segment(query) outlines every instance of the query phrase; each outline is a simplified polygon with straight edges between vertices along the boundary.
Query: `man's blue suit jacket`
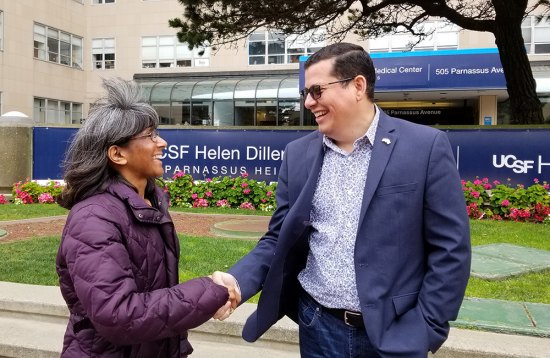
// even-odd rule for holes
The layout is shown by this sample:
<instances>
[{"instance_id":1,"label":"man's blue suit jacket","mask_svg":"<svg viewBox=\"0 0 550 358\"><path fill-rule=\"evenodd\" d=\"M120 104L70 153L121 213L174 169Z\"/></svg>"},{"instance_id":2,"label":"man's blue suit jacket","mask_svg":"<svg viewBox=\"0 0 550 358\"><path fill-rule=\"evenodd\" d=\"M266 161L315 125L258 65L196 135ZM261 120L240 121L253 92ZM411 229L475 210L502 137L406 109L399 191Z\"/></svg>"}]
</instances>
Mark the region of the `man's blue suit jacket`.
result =
<instances>
[{"instance_id":1,"label":"man's blue suit jacket","mask_svg":"<svg viewBox=\"0 0 550 358\"><path fill-rule=\"evenodd\" d=\"M381 111L364 191L354 256L358 292L367 333L372 343L383 357L425 357L428 350L435 352L447 338L450 321L456 319L469 277L471 256L468 218L459 176L448 138L444 132L391 117ZM285 314L297 322L298 299L301 288L296 276L304 268L308 252L308 239L311 229L309 220L312 202L324 155L321 132L315 131L287 145L280 170L276 195L278 206L270 221L267 233L261 238L256 247L229 270L240 284L243 302L262 290L256 311L248 319L243 329L243 339L254 342Z\"/></svg>"}]
</instances>

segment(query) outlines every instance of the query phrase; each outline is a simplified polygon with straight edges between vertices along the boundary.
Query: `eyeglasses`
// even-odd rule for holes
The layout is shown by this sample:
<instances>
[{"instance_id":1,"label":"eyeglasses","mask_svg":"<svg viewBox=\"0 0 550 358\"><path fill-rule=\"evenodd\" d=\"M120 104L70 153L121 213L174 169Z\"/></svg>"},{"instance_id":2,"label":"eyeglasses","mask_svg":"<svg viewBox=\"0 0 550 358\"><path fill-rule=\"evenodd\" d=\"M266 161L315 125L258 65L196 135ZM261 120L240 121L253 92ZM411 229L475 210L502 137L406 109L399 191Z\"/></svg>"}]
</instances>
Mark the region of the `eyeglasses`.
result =
<instances>
[{"instance_id":1,"label":"eyeglasses","mask_svg":"<svg viewBox=\"0 0 550 358\"><path fill-rule=\"evenodd\" d=\"M307 87L301 90L300 92L301 96L305 99L309 93L311 96L314 100L318 100L321 96L324 89L323 87L325 87L334 84L350 81L354 79L356 77L351 77L344 79L340 80L331 82L321 85L314 85L308 88Z\"/></svg>"},{"instance_id":2,"label":"eyeglasses","mask_svg":"<svg viewBox=\"0 0 550 358\"><path fill-rule=\"evenodd\" d=\"M159 133L158 129L154 129L149 133L133 137L128 140L129 141L144 138L148 137L154 142L156 142L159 137Z\"/></svg>"}]
</instances>

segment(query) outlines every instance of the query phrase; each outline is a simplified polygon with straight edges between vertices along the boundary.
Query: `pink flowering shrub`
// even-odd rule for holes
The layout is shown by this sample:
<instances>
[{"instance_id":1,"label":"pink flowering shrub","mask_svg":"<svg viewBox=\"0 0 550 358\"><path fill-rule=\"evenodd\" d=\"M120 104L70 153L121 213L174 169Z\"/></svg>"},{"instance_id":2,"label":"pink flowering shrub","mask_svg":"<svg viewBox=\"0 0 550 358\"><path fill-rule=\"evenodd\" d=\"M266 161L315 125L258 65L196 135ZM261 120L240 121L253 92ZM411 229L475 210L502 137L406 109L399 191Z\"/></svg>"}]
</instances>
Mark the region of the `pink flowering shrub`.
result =
<instances>
[{"instance_id":1,"label":"pink flowering shrub","mask_svg":"<svg viewBox=\"0 0 550 358\"><path fill-rule=\"evenodd\" d=\"M192 207L198 208L199 207L207 207L209 206L209 202L205 199L201 198L196 198L193 202Z\"/></svg>"},{"instance_id":2,"label":"pink flowering shrub","mask_svg":"<svg viewBox=\"0 0 550 358\"><path fill-rule=\"evenodd\" d=\"M474 202L467 205L466 208L468 216L472 218L479 219L483 218L484 214L483 210L482 210L478 207L477 203Z\"/></svg>"},{"instance_id":3,"label":"pink flowering shrub","mask_svg":"<svg viewBox=\"0 0 550 358\"><path fill-rule=\"evenodd\" d=\"M229 203L228 204L227 200L223 199L221 200L219 200L216 204L217 207L225 208L229 208L231 207Z\"/></svg>"},{"instance_id":4,"label":"pink flowering shrub","mask_svg":"<svg viewBox=\"0 0 550 358\"><path fill-rule=\"evenodd\" d=\"M170 195L170 205L178 207L192 207L193 203L199 196L193 191L195 184L192 176L188 174L184 174L183 172L178 172L174 174L171 181L164 183L165 189Z\"/></svg>"},{"instance_id":5,"label":"pink flowering shrub","mask_svg":"<svg viewBox=\"0 0 550 358\"><path fill-rule=\"evenodd\" d=\"M55 201L52 195L49 193L44 192L38 196L38 202L43 204L46 203L54 203Z\"/></svg>"},{"instance_id":6,"label":"pink flowering shrub","mask_svg":"<svg viewBox=\"0 0 550 358\"><path fill-rule=\"evenodd\" d=\"M469 217L476 219L486 218L496 220L507 220L537 222L550 222L550 185L545 181L541 182L536 178L533 184L528 187L521 185L512 186L509 179L507 184L503 184L497 181L490 182L487 178L477 179L473 181L462 181L462 186L466 202L467 210Z\"/></svg>"},{"instance_id":7,"label":"pink flowering shrub","mask_svg":"<svg viewBox=\"0 0 550 358\"><path fill-rule=\"evenodd\" d=\"M239 207L239 209L254 210L255 210L255 207L249 202L246 202L242 203Z\"/></svg>"},{"instance_id":8,"label":"pink flowering shrub","mask_svg":"<svg viewBox=\"0 0 550 358\"><path fill-rule=\"evenodd\" d=\"M476 204L475 206L479 208L483 206L489 199L489 195L487 191L488 190L492 189L492 185L487 177L482 179L477 179L473 181L468 181L462 180L461 182L464 195L466 201L467 207L472 207L472 204Z\"/></svg>"},{"instance_id":9,"label":"pink flowering shrub","mask_svg":"<svg viewBox=\"0 0 550 358\"><path fill-rule=\"evenodd\" d=\"M191 175L180 173L173 176L172 181L165 184L171 197L171 202L173 206L187 207L228 207L241 208L242 203L249 203L242 208L249 209L248 204L249 204L253 208L265 211L273 211L276 206L276 202L274 192L276 187L276 183L268 184L249 178L247 173L244 173L239 176L233 178L229 177L221 177L207 178L201 181L195 181Z\"/></svg>"},{"instance_id":10,"label":"pink flowering shrub","mask_svg":"<svg viewBox=\"0 0 550 358\"><path fill-rule=\"evenodd\" d=\"M58 182L50 180L46 185L42 185L35 181L31 181L28 177L24 182L20 181L14 184L12 191L13 197L16 204L49 203L55 202L55 198L62 192L62 185Z\"/></svg>"},{"instance_id":11,"label":"pink flowering shrub","mask_svg":"<svg viewBox=\"0 0 550 358\"><path fill-rule=\"evenodd\" d=\"M0 194L0 205L5 204L9 203L8 202L8 201L4 195L2 194Z\"/></svg>"}]
</instances>

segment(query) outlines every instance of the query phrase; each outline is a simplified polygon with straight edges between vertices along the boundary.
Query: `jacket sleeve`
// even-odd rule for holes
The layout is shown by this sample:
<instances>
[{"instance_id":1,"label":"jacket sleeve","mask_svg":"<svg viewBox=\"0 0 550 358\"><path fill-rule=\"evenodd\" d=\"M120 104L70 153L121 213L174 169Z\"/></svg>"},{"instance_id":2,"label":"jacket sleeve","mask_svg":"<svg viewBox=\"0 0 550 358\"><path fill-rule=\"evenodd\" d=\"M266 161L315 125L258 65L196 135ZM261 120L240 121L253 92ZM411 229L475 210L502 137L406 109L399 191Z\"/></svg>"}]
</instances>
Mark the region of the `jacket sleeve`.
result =
<instances>
[{"instance_id":1,"label":"jacket sleeve","mask_svg":"<svg viewBox=\"0 0 550 358\"><path fill-rule=\"evenodd\" d=\"M227 271L234 276L238 282L243 303L261 290L275 254L277 244L280 230L284 220L289 210L288 175L288 145L285 149L285 155L279 171L278 182L276 193L277 208L271 218L268 226L268 230L259 241L257 246Z\"/></svg>"},{"instance_id":2,"label":"jacket sleeve","mask_svg":"<svg viewBox=\"0 0 550 358\"><path fill-rule=\"evenodd\" d=\"M469 222L467 215L465 202L456 165L448 139L444 133L440 132L435 138L430 156L425 191L424 216L424 233L427 255L427 269L420 292L419 301L419 306L430 329L428 333L430 351L435 352L447 337L449 326L448 322L456 318L461 305L469 277L471 256Z\"/></svg>"},{"instance_id":3,"label":"jacket sleeve","mask_svg":"<svg viewBox=\"0 0 550 358\"><path fill-rule=\"evenodd\" d=\"M129 345L178 335L205 322L211 318L218 308L227 302L228 293L226 288L215 284L208 278L198 278L167 288L154 290L150 292L138 292L129 256L116 223L112 222L109 213L101 207L87 207L80 209L72 219L65 231L60 253L64 257L77 297L96 330L105 338L118 345Z\"/></svg>"}]
</instances>

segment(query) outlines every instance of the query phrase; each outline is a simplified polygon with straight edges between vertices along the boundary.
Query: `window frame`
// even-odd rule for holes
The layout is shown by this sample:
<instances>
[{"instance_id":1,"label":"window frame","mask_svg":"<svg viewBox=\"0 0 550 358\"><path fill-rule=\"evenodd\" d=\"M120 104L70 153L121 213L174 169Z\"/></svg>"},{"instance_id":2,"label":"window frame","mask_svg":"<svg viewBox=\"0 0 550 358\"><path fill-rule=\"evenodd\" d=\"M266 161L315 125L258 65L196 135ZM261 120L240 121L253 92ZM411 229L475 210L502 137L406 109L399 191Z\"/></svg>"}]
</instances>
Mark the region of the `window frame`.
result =
<instances>
[{"instance_id":1,"label":"window frame","mask_svg":"<svg viewBox=\"0 0 550 358\"><path fill-rule=\"evenodd\" d=\"M114 70L116 67L116 39L113 37L102 37L98 38L94 38L91 40L91 44L92 66L93 70ZM96 47L93 43L97 41L101 41L101 47ZM94 55L101 55L101 59L97 60ZM108 46L107 43L108 41L112 41L112 46ZM112 59L107 59L107 55L112 55ZM94 51L101 51L98 53L94 53ZM99 62L100 67L96 67ZM111 62L110 66L106 65ZM110 51L112 48L112 52Z\"/></svg>"},{"instance_id":2,"label":"window frame","mask_svg":"<svg viewBox=\"0 0 550 358\"><path fill-rule=\"evenodd\" d=\"M35 123L42 123L49 124L47 123L68 124L82 124L83 103L52 99L43 97L33 97L33 115ZM53 115L56 118L49 118Z\"/></svg>"},{"instance_id":3,"label":"window frame","mask_svg":"<svg viewBox=\"0 0 550 358\"><path fill-rule=\"evenodd\" d=\"M542 16L541 20L537 24L536 17L532 15L526 17L523 21L521 27L524 44L528 55L546 55L550 54L550 36L547 36L548 40L546 41L537 41L537 28L540 32L542 30L546 30L546 32L550 33L550 16ZM537 53L537 47L542 49L546 48L548 49ZM526 42L525 35L529 32L529 38Z\"/></svg>"},{"instance_id":4,"label":"window frame","mask_svg":"<svg viewBox=\"0 0 550 358\"><path fill-rule=\"evenodd\" d=\"M34 21L33 28L33 40L34 58L78 69L83 69L82 57L83 59L83 37L52 27Z\"/></svg>"},{"instance_id":5,"label":"window frame","mask_svg":"<svg viewBox=\"0 0 550 358\"><path fill-rule=\"evenodd\" d=\"M285 37L280 31L272 29L265 29L256 31L247 38L248 66L269 65L286 65L300 62L298 57L312 54L321 48L325 46L326 42L324 39L326 34L326 30L322 28L302 35L292 34ZM276 44L282 45L283 51L277 51Z\"/></svg>"},{"instance_id":6,"label":"window frame","mask_svg":"<svg viewBox=\"0 0 550 358\"><path fill-rule=\"evenodd\" d=\"M368 43L369 53L376 53L402 52L417 51L427 51L450 50L455 50L460 48L459 37L458 35L461 29L458 25L439 20L428 20L417 25L421 27L427 26L435 30L432 34L418 43L411 49L406 45L418 41L418 37L412 35L404 30L402 33L390 34L376 38L369 38ZM455 44L449 43L441 43L438 40L439 37L443 38L447 34L452 34L456 40ZM372 47L377 42L381 43L385 42L388 45ZM404 45L397 45L402 43Z\"/></svg>"},{"instance_id":7,"label":"window frame","mask_svg":"<svg viewBox=\"0 0 550 358\"><path fill-rule=\"evenodd\" d=\"M176 35L154 35L152 36L142 36L140 48L141 50L141 68L151 68L155 69L164 68L204 67L209 67L211 51L210 47L197 48L189 50L186 43L180 43Z\"/></svg>"},{"instance_id":8,"label":"window frame","mask_svg":"<svg viewBox=\"0 0 550 358\"><path fill-rule=\"evenodd\" d=\"M0 11L0 51L3 51L4 41L4 13L1 9Z\"/></svg>"}]
</instances>

